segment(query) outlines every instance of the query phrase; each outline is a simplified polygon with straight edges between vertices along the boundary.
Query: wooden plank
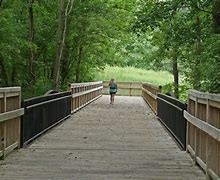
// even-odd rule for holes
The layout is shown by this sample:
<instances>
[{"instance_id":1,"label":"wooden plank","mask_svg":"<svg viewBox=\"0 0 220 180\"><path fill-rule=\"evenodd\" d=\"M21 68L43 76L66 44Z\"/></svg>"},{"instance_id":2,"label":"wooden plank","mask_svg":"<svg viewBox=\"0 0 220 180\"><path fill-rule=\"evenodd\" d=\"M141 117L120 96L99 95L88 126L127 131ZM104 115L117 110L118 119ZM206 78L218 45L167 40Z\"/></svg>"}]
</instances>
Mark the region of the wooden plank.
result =
<instances>
[{"instance_id":1,"label":"wooden plank","mask_svg":"<svg viewBox=\"0 0 220 180\"><path fill-rule=\"evenodd\" d=\"M103 86L99 87L98 87L90 90L84 91L78 93L72 94L72 98L79 97L89 93L95 92L95 91L103 89Z\"/></svg>"},{"instance_id":2,"label":"wooden plank","mask_svg":"<svg viewBox=\"0 0 220 180\"><path fill-rule=\"evenodd\" d=\"M20 109L20 100L21 96L20 87L13 87L11 88L1 88L1 97L3 97L3 104L1 103L2 101L0 100L0 111L3 113L0 113L0 130L2 131L0 134L1 139L1 143L0 147L2 158L4 159L6 155L16 147L19 147L20 139L20 116L23 115L24 111L23 109Z\"/></svg>"},{"instance_id":3,"label":"wooden plank","mask_svg":"<svg viewBox=\"0 0 220 180\"><path fill-rule=\"evenodd\" d=\"M210 147L211 145L209 141L209 136L206 136L206 168L205 170L207 178L208 178L209 175L208 174L209 165L210 153L210 149L211 149ZM206 101L207 101L206 104L206 122L210 124L210 106L208 98Z\"/></svg>"},{"instance_id":4,"label":"wooden plank","mask_svg":"<svg viewBox=\"0 0 220 180\"><path fill-rule=\"evenodd\" d=\"M207 99L204 99L198 98L197 102L200 104L206 105L207 101ZM201 112L201 111L200 110L200 112Z\"/></svg>"},{"instance_id":5,"label":"wooden plank","mask_svg":"<svg viewBox=\"0 0 220 180\"><path fill-rule=\"evenodd\" d=\"M213 173L212 169L208 169L208 174L211 176L212 180L219 180L220 177L214 172Z\"/></svg>"},{"instance_id":6,"label":"wooden plank","mask_svg":"<svg viewBox=\"0 0 220 180\"><path fill-rule=\"evenodd\" d=\"M195 134L195 126L194 126L190 123L187 121L188 133L187 132L188 141L188 145L190 145L194 150L195 144L195 136L194 138ZM190 114L195 115L195 104L196 98L194 102L192 99L188 99L188 104L187 108L189 113L190 111Z\"/></svg>"},{"instance_id":7,"label":"wooden plank","mask_svg":"<svg viewBox=\"0 0 220 180\"><path fill-rule=\"evenodd\" d=\"M20 145L18 144L20 143L16 142L12 144L5 149L5 155L7 155L12 151Z\"/></svg>"},{"instance_id":8,"label":"wooden plank","mask_svg":"<svg viewBox=\"0 0 220 180\"><path fill-rule=\"evenodd\" d=\"M0 174L0 179L14 179L18 180L41 179L75 179L79 180L92 179L96 180L101 179L121 180L124 179L149 179L162 180L195 179L206 180L205 175L200 168L194 165L187 153L181 151L165 130L147 105L146 105L141 97L116 97L114 106L109 104L109 96L104 96L94 102L89 106L76 113L69 119L55 128L27 147L19 150L0 164L1 173Z\"/></svg>"},{"instance_id":9,"label":"wooden plank","mask_svg":"<svg viewBox=\"0 0 220 180\"><path fill-rule=\"evenodd\" d=\"M148 100L144 95L143 98L145 101L156 115L157 112L154 106L150 103L149 102Z\"/></svg>"},{"instance_id":10,"label":"wooden plank","mask_svg":"<svg viewBox=\"0 0 220 180\"><path fill-rule=\"evenodd\" d=\"M220 102L220 94L216 94L208 93L201 92L194 90L189 90L189 95L199 98L204 99L208 99L213 101Z\"/></svg>"},{"instance_id":11,"label":"wooden plank","mask_svg":"<svg viewBox=\"0 0 220 180\"><path fill-rule=\"evenodd\" d=\"M116 81L118 85L119 84L130 84L130 83L134 84L138 84L142 85L142 82L133 82L123 81L125 82L120 81ZM103 84L109 84L109 81L103 81Z\"/></svg>"},{"instance_id":12,"label":"wooden plank","mask_svg":"<svg viewBox=\"0 0 220 180\"><path fill-rule=\"evenodd\" d=\"M199 159L201 158L197 156L196 159L196 161L205 172L207 168L207 167L206 163L201 159Z\"/></svg>"},{"instance_id":13,"label":"wooden plank","mask_svg":"<svg viewBox=\"0 0 220 180\"><path fill-rule=\"evenodd\" d=\"M195 126L201 130L205 132L218 141L220 141L220 130L217 128L197 118L191 115L186 111L184 111L184 116L187 120L188 121Z\"/></svg>"},{"instance_id":14,"label":"wooden plank","mask_svg":"<svg viewBox=\"0 0 220 180\"><path fill-rule=\"evenodd\" d=\"M11 111L10 111L3 113L0 114L0 122L2 122L15 118L23 115L24 113L24 108L20 108L22 109L18 109Z\"/></svg>"},{"instance_id":15,"label":"wooden plank","mask_svg":"<svg viewBox=\"0 0 220 180\"><path fill-rule=\"evenodd\" d=\"M209 101L209 105L216 108L220 109L220 102L213 101Z\"/></svg>"},{"instance_id":16,"label":"wooden plank","mask_svg":"<svg viewBox=\"0 0 220 180\"><path fill-rule=\"evenodd\" d=\"M210 137L209 138L209 143L210 147L209 145L208 163L208 167L213 170L217 175L218 173L218 167L219 155L218 144L220 144L220 142L219 142L214 139Z\"/></svg>"},{"instance_id":17,"label":"wooden plank","mask_svg":"<svg viewBox=\"0 0 220 180\"><path fill-rule=\"evenodd\" d=\"M190 145L187 145L187 149L192 156L193 157L195 157L195 153L193 149Z\"/></svg>"},{"instance_id":18,"label":"wooden plank","mask_svg":"<svg viewBox=\"0 0 220 180\"><path fill-rule=\"evenodd\" d=\"M118 86L118 89L122 89L135 90L142 90L142 88L140 87L131 87L127 86L129 87L123 86L125 87ZM103 86L103 88L109 88L109 86Z\"/></svg>"},{"instance_id":19,"label":"wooden plank","mask_svg":"<svg viewBox=\"0 0 220 180\"><path fill-rule=\"evenodd\" d=\"M11 93L7 93L7 97L13 97L21 95L20 94L20 92L9 92ZM4 97L3 94L0 94L0 98L3 98Z\"/></svg>"},{"instance_id":20,"label":"wooden plank","mask_svg":"<svg viewBox=\"0 0 220 180\"><path fill-rule=\"evenodd\" d=\"M198 154L199 146L198 148L199 144L199 130L195 125L194 143L195 141L194 148L195 155L194 157L194 161L196 164L196 158ZM195 117L198 117L198 99L196 96L195 107Z\"/></svg>"},{"instance_id":21,"label":"wooden plank","mask_svg":"<svg viewBox=\"0 0 220 180\"><path fill-rule=\"evenodd\" d=\"M220 164L220 156L217 155L220 154L220 147L219 149L220 142L216 140L212 139L214 138L209 138L210 143L210 147L209 166L211 170L212 168L213 172L214 172L220 176L219 168ZM209 110L210 112L210 118L209 123L213 126L219 129L220 129L220 109L216 107L210 106Z\"/></svg>"},{"instance_id":22,"label":"wooden plank","mask_svg":"<svg viewBox=\"0 0 220 180\"><path fill-rule=\"evenodd\" d=\"M98 82L93 82L79 83L71 83L70 87L71 85L71 89L72 88L86 86L97 85L102 84L102 81L96 81Z\"/></svg>"},{"instance_id":23,"label":"wooden plank","mask_svg":"<svg viewBox=\"0 0 220 180\"><path fill-rule=\"evenodd\" d=\"M142 87L142 83L138 82L139 83L133 82L117 82L118 88L118 90L117 95L130 96L140 96L142 91L141 88ZM108 91L109 86L108 85L109 82L104 82L103 85L104 89L103 90L103 94L109 94Z\"/></svg>"},{"instance_id":24,"label":"wooden plank","mask_svg":"<svg viewBox=\"0 0 220 180\"><path fill-rule=\"evenodd\" d=\"M206 164L206 169L205 169L207 176L208 179L210 175L213 179L219 177L220 175L220 156L218 155L220 150L220 143L219 139L220 133L220 95L218 94L214 94L206 93L195 91L190 91L189 94L189 99L193 99L190 101L197 101L198 98L198 114L194 115L197 117L190 116L188 123L197 127L199 132L196 133L197 143L198 154L198 158L203 161L202 162ZM204 167L201 162L200 165Z\"/></svg>"},{"instance_id":25,"label":"wooden plank","mask_svg":"<svg viewBox=\"0 0 220 180\"><path fill-rule=\"evenodd\" d=\"M196 97L189 94L188 97L189 99L194 101L195 102L196 101Z\"/></svg>"},{"instance_id":26,"label":"wooden plank","mask_svg":"<svg viewBox=\"0 0 220 180\"><path fill-rule=\"evenodd\" d=\"M220 177L220 157L218 156L218 171L217 173ZM218 143L218 153L219 155L220 149L220 143Z\"/></svg>"},{"instance_id":27,"label":"wooden plank","mask_svg":"<svg viewBox=\"0 0 220 180\"><path fill-rule=\"evenodd\" d=\"M0 88L0 93L6 93L19 92L21 91L21 88L19 87L8 87L4 88Z\"/></svg>"},{"instance_id":28,"label":"wooden plank","mask_svg":"<svg viewBox=\"0 0 220 180\"><path fill-rule=\"evenodd\" d=\"M142 91L143 91L153 98L154 99L156 100L157 98L158 97L149 91L143 88L142 87Z\"/></svg>"},{"instance_id":29,"label":"wooden plank","mask_svg":"<svg viewBox=\"0 0 220 180\"><path fill-rule=\"evenodd\" d=\"M208 135L201 130L198 131L199 137L199 154L198 156L200 157L202 161L206 163L206 136ZM207 112L206 106L207 100L205 100L205 105L202 101L202 103L198 101L198 111L197 118L205 122L206 122L206 110Z\"/></svg>"},{"instance_id":30,"label":"wooden plank","mask_svg":"<svg viewBox=\"0 0 220 180\"><path fill-rule=\"evenodd\" d=\"M73 114L74 113L78 111L83 108L89 104L102 96L103 95L98 95L100 96L97 96L94 98L90 100L84 104L73 110Z\"/></svg>"},{"instance_id":31,"label":"wooden plank","mask_svg":"<svg viewBox=\"0 0 220 180\"><path fill-rule=\"evenodd\" d=\"M2 157L4 160L5 156L6 142L7 135L6 137L7 134L6 129L6 122L3 122L3 136L1 142L2 140L2 148L3 146L2 153ZM7 92L3 92L3 100L4 98L3 105L3 112L6 112L7 110Z\"/></svg>"},{"instance_id":32,"label":"wooden plank","mask_svg":"<svg viewBox=\"0 0 220 180\"><path fill-rule=\"evenodd\" d=\"M209 123L219 129L220 129L220 108L215 108L217 107L210 106L210 118Z\"/></svg>"}]
</instances>

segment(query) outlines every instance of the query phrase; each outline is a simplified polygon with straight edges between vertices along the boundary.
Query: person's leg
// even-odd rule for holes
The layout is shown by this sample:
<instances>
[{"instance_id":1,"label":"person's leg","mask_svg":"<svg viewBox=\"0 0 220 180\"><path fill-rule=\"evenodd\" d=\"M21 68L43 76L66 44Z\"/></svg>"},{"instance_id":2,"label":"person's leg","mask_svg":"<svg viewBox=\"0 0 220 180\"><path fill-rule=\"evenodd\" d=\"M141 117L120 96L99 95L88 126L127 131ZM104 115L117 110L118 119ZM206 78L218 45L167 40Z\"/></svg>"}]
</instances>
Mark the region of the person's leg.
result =
<instances>
[{"instance_id":1,"label":"person's leg","mask_svg":"<svg viewBox=\"0 0 220 180\"><path fill-rule=\"evenodd\" d=\"M114 102L115 94L112 94L112 105Z\"/></svg>"},{"instance_id":2,"label":"person's leg","mask_svg":"<svg viewBox=\"0 0 220 180\"><path fill-rule=\"evenodd\" d=\"M112 98L113 94L111 92L110 94L110 104L112 104L112 100L113 96Z\"/></svg>"}]
</instances>

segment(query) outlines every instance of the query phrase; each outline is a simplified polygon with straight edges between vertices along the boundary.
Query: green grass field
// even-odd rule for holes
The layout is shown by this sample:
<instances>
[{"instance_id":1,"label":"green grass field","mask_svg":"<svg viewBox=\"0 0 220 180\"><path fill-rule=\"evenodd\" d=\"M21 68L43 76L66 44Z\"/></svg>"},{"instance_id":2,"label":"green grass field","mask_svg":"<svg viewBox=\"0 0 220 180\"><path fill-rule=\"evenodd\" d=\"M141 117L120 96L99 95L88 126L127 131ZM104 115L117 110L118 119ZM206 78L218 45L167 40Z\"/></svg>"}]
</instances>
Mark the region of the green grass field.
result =
<instances>
[{"instance_id":1,"label":"green grass field","mask_svg":"<svg viewBox=\"0 0 220 180\"><path fill-rule=\"evenodd\" d=\"M173 81L173 77L172 74L166 71L157 71L140 69L132 67L113 67L107 66L104 70L97 73L95 77L95 80L101 80L106 81L111 79L112 78L119 82L121 81L124 82L146 82L157 85L164 85L172 82Z\"/></svg>"}]
</instances>

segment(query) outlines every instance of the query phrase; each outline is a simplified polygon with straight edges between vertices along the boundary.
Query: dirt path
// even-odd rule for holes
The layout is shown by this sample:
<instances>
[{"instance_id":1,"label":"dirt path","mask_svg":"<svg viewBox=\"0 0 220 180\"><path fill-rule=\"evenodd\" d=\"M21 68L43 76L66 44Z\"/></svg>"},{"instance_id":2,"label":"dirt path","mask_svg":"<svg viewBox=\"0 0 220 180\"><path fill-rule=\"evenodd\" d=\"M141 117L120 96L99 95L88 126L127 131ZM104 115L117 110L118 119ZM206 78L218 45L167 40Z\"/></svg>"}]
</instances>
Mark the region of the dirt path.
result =
<instances>
[{"instance_id":1,"label":"dirt path","mask_svg":"<svg viewBox=\"0 0 220 180\"><path fill-rule=\"evenodd\" d=\"M194 166L192 160L186 152L181 151L163 128L149 108L144 102L141 97L116 97L116 104L110 105L108 96L104 96L75 114L70 118L40 138L27 148L21 149L13 153L3 161L0 161L0 180L22 180L26 179L31 180L41 179L74 180L108 180L141 179L148 180L152 179L156 180L187 179L191 180L198 179L205 179L204 173L196 166Z\"/></svg>"}]
</instances>

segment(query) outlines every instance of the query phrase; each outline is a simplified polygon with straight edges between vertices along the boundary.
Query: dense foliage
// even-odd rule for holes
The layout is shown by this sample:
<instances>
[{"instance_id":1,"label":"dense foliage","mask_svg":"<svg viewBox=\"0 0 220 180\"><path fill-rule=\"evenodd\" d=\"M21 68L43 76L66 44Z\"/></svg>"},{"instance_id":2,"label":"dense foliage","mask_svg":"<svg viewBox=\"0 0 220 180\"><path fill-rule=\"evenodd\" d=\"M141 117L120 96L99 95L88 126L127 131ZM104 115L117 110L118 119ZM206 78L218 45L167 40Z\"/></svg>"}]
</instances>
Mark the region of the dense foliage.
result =
<instances>
[{"instance_id":1,"label":"dense foliage","mask_svg":"<svg viewBox=\"0 0 220 180\"><path fill-rule=\"evenodd\" d=\"M0 86L11 86L20 85L26 93L25 96L32 96L46 92L49 88L60 89L65 89L68 85L68 83L92 80L95 71L104 68L106 64L113 65L122 65L123 56L120 50L130 40L131 34L129 30L133 9L135 6L135 1L99 0L88 1L74 0L59 0L55 1L33 0L27 0L23 1L17 0L2 0L0 3L0 50Z\"/></svg>"},{"instance_id":2,"label":"dense foliage","mask_svg":"<svg viewBox=\"0 0 220 180\"><path fill-rule=\"evenodd\" d=\"M180 73L182 76L185 84L194 89L212 92L220 92L220 15L220 0L191 0L187 1L183 0L171 0L161 1L149 0L147 1L140 1L139 9L136 13L136 21L134 22L133 29L137 34L147 33L152 35L151 43L158 48L154 55L154 59L160 59L159 64L164 67L167 63L172 62L173 66L174 82L175 92L178 97L179 75Z\"/></svg>"},{"instance_id":3,"label":"dense foliage","mask_svg":"<svg viewBox=\"0 0 220 180\"><path fill-rule=\"evenodd\" d=\"M69 83L93 80L94 73L108 65L127 66L132 66L140 68L158 70L167 70L173 73L174 77L174 87L177 97L179 86L179 73L187 86L195 89L216 92L220 92L220 25L219 18L220 4L218 0L192 0L188 1L182 0L96 0L89 1L75 0L57 0L53 1L39 0L0 0L0 86L13 86L18 85L22 87L26 97L34 96L45 93L48 89L66 89Z\"/></svg>"}]
</instances>

